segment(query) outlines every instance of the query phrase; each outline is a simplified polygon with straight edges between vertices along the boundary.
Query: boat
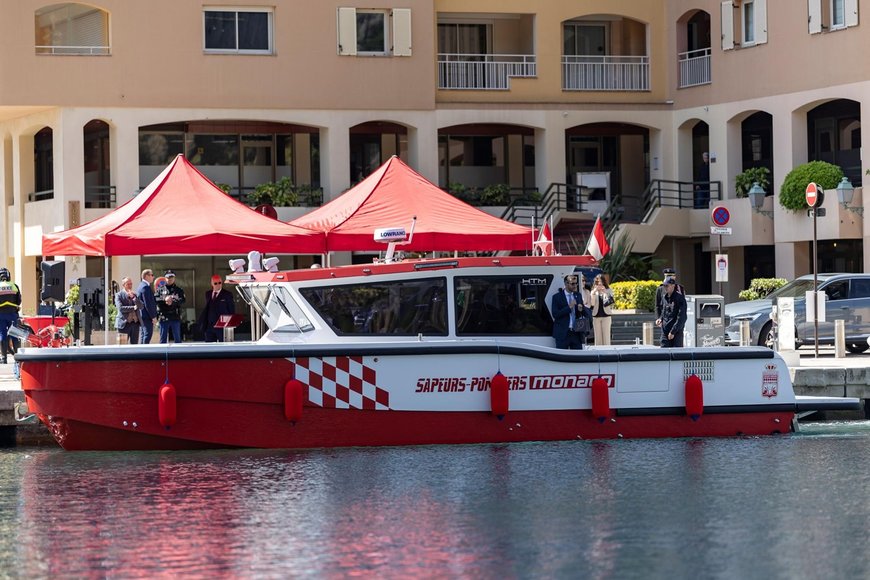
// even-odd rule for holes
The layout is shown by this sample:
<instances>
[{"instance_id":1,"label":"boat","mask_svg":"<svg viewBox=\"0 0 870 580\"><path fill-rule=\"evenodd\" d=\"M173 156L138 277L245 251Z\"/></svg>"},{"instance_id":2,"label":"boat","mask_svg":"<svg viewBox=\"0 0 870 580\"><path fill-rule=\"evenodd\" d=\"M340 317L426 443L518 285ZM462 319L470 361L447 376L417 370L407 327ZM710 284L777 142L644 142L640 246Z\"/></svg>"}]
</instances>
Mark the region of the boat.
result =
<instances>
[{"instance_id":1,"label":"boat","mask_svg":"<svg viewBox=\"0 0 870 580\"><path fill-rule=\"evenodd\" d=\"M633 438L754 436L787 433L796 427L798 415L817 410L858 409L858 398L796 397L785 361L775 352L763 347L659 348L641 345L591 347L580 351L555 349L549 305L565 276L593 264L590 256L517 256L398 259L378 263L284 271L242 266L225 280L236 286L265 330L255 342L193 343L22 349L18 355L27 407L45 424L61 446L69 450L155 450L211 448L299 448L486 443Z\"/></svg>"}]
</instances>

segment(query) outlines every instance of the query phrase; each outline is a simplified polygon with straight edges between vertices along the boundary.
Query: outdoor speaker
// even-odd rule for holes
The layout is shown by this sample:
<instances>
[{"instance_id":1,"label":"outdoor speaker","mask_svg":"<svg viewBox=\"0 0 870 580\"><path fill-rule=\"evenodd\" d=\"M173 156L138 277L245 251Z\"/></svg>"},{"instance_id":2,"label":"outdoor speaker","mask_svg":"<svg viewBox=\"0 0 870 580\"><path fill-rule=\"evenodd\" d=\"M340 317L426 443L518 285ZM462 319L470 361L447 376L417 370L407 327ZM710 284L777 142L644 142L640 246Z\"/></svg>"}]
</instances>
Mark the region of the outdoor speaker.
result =
<instances>
[{"instance_id":1,"label":"outdoor speaker","mask_svg":"<svg viewBox=\"0 0 870 580\"><path fill-rule=\"evenodd\" d=\"M64 302L65 298L65 290L63 282L65 278L65 262L61 261L41 261L41 267L42 277L41 300L46 301Z\"/></svg>"}]
</instances>

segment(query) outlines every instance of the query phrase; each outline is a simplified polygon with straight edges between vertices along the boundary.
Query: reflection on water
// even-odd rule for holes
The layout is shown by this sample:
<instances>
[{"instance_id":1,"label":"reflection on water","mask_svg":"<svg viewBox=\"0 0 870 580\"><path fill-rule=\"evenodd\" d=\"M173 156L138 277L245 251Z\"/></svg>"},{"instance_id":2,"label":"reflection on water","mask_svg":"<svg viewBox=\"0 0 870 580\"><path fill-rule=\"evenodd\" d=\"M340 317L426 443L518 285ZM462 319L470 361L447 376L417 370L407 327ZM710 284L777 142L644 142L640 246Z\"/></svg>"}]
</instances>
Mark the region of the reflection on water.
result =
<instances>
[{"instance_id":1,"label":"reflection on water","mask_svg":"<svg viewBox=\"0 0 870 580\"><path fill-rule=\"evenodd\" d=\"M0 575L43 577L163 577L168 576L311 577L365 576L522 578L526 577L809 578L870 578L867 523L870 512L870 423L809 425L802 434L782 437L687 440L536 443L530 444L294 451L221 451L157 453L71 453L36 448L0 451Z\"/></svg>"}]
</instances>

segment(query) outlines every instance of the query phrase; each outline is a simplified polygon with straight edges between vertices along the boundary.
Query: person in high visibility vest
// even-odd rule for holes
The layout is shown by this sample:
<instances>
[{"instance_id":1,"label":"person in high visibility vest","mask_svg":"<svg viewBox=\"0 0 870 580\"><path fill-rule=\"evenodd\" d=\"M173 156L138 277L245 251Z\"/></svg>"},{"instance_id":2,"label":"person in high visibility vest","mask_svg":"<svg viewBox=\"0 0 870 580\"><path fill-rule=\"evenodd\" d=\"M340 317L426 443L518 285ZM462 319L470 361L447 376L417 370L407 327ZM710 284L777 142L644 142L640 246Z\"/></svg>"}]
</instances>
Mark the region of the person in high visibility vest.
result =
<instances>
[{"instance_id":1,"label":"person in high visibility vest","mask_svg":"<svg viewBox=\"0 0 870 580\"><path fill-rule=\"evenodd\" d=\"M16 284L11 281L11 276L9 270L5 268L0 268L0 364L7 364L7 358L9 347L9 328L19 319L19 311L21 303L21 295L19 289Z\"/></svg>"}]
</instances>

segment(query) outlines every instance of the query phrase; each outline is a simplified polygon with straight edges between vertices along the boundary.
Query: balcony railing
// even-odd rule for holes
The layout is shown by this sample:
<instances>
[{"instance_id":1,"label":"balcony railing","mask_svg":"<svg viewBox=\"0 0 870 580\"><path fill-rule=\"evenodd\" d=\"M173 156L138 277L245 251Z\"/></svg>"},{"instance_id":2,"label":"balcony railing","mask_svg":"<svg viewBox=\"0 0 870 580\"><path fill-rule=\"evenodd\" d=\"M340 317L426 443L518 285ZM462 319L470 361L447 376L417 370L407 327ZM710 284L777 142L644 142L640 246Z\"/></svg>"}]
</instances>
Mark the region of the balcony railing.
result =
<instances>
[{"instance_id":1,"label":"balcony railing","mask_svg":"<svg viewBox=\"0 0 870 580\"><path fill-rule=\"evenodd\" d=\"M711 84L711 48L707 48L684 52L678 54L679 68L679 88L683 88L707 84Z\"/></svg>"},{"instance_id":2,"label":"balcony railing","mask_svg":"<svg viewBox=\"0 0 870 580\"><path fill-rule=\"evenodd\" d=\"M47 200L53 199L54 195L53 189L48 190L44 190L40 191L32 192L28 194L28 202L42 201Z\"/></svg>"},{"instance_id":3,"label":"balcony railing","mask_svg":"<svg viewBox=\"0 0 870 580\"><path fill-rule=\"evenodd\" d=\"M111 46L66 46L50 45L40 46L35 46L36 54L45 55L111 55Z\"/></svg>"},{"instance_id":4,"label":"balcony railing","mask_svg":"<svg viewBox=\"0 0 870 580\"><path fill-rule=\"evenodd\" d=\"M116 186L101 186L91 185L85 187L85 208L113 208L116 204Z\"/></svg>"},{"instance_id":5,"label":"balcony railing","mask_svg":"<svg viewBox=\"0 0 870 580\"><path fill-rule=\"evenodd\" d=\"M563 81L563 90L590 91L650 91L649 72L649 56L624 56L562 55Z\"/></svg>"},{"instance_id":6,"label":"balcony railing","mask_svg":"<svg viewBox=\"0 0 870 580\"><path fill-rule=\"evenodd\" d=\"M456 90L510 90L510 77L536 77L536 57L532 55L484 54L458 54L438 53L438 88Z\"/></svg>"}]
</instances>

